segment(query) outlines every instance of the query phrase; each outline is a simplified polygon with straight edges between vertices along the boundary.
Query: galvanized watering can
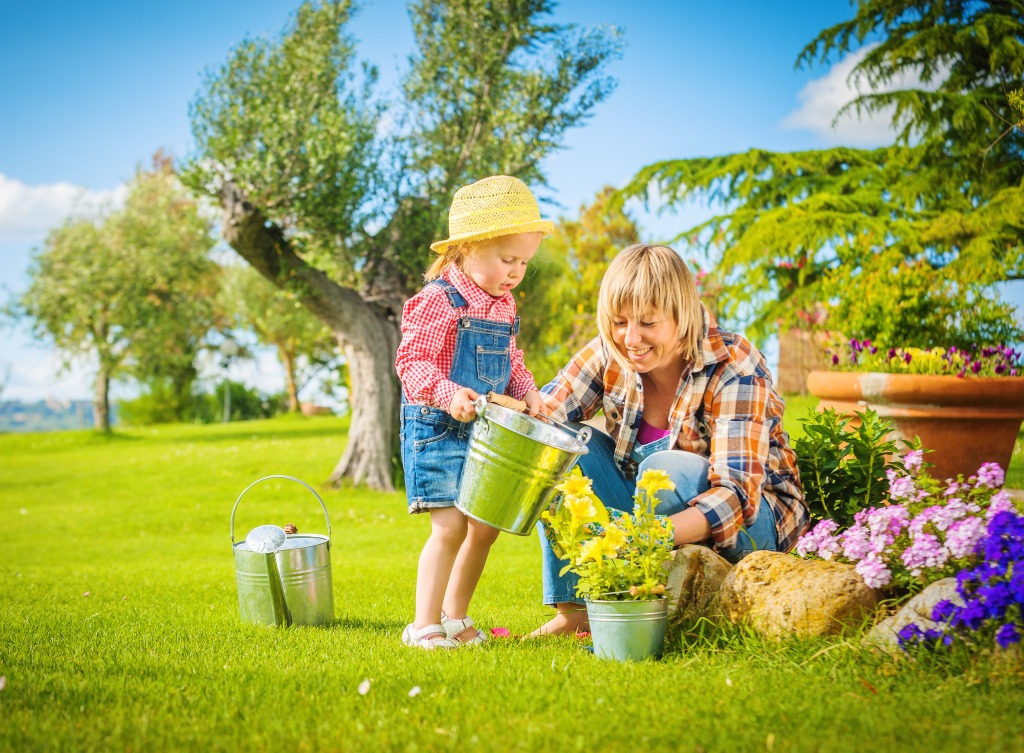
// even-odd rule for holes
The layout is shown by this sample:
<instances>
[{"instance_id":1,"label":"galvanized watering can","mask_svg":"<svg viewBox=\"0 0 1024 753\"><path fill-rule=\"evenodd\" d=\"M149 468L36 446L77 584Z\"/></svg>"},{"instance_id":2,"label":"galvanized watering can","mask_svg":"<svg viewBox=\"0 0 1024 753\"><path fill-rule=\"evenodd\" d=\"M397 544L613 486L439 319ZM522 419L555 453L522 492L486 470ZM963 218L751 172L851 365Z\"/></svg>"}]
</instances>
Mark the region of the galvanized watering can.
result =
<instances>
[{"instance_id":1,"label":"galvanized watering can","mask_svg":"<svg viewBox=\"0 0 1024 753\"><path fill-rule=\"evenodd\" d=\"M481 395L474 403L477 414L470 439L456 506L470 517L507 532L518 535L528 535L556 493L556 487L579 457L588 452L586 445L592 435L589 426L576 431L545 417L532 417L515 409L491 402Z\"/></svg>"},{"instance_id":2,"label":"galvanized watering can","mask_svg":"<svg viewBox=\"0 0 1024 753\"><path fill-rule=\"evenodd\" d=\"M289 476L271 475L253 482L239 496L232 509L230 524L241 618L243 622L278 626L299 625L319 626L331 623L334 619L333 589L330 556L330 524L326 507L316 491L304 482ZM236 542L234 535L235 512L243 496L255 486L270 479L286 479L302 485L312 493L322 507L327 527L327 535L301 533L287 534L278 526L260 526L253 530L245 540Z\"/></svg>"}]
</instances>

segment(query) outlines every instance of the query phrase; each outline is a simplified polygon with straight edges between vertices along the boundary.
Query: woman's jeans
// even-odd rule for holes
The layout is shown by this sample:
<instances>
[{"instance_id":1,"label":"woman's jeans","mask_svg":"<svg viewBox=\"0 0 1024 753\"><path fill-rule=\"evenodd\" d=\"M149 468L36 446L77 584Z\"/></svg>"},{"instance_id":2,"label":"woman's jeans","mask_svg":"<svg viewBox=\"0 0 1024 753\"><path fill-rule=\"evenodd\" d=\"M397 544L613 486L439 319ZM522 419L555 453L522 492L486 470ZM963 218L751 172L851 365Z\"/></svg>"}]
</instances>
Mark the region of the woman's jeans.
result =
<instances>
[{"instance_id":1,"label":"woman's jeans","mask_svg":"<svg viewBox=\"0 0 1024 753\"><path fill-rule=\"evenodd\" d=\"M686 509L691 499L709 488L707 475L710 464L705 457L679 450L659 450L640 460L637 479L646 469L664 470L675 485L675 490L663 490L657 493L658 505L655 511L661 515L673 515ZM581 456L579 463L583 475L591 479L594 492L606 506L632 512L635 481L625 478L619 471L614 456L614 440L604 432L594 431L586 455ZM570 572L560 577L559 572L568 563L555 555L541 527L544 523L538 522L542 553L543 603L549 605L567 602L583 602L576 594L577 576ZM739 533L735 547L718 549L719 554L734 563L754 550L777 550L777 537L773 515L767 501L763 497L755 523Z\"/></svg>"}]
</instances>

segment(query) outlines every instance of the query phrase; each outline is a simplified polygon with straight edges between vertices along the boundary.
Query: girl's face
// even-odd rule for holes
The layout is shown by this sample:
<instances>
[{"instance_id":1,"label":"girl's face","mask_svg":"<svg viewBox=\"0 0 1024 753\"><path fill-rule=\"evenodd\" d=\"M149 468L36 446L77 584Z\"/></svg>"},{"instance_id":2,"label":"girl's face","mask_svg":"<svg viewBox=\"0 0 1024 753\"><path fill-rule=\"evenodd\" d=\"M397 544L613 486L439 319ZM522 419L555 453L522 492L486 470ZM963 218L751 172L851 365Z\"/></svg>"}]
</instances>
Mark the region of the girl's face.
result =
<instances>
[{"instance_id":1,"label":"girl's face","mask_svg":"<svg viewBox=\"0 0 1024 753\"><path fill-rule=\"evenodd\" d=\"M533 258L543 238L543 234L539 232L531 232L498 237L486 242L463 260L462 270L479 287L493 297L500 297L514 288L522 281L529 261Z\"/></svg>"},{"instance_id":2,"label":"girl's face","mask_svg":"<svg viewBox=\"0 0 1024 753\"><path fill-rule=\"evenodd\" d=\"M638 316L618 314L612 317L611 326L612 339L619 350L625 354L632 368L638 373L645 374L667 366L676 367L680 365L683 346L677 335L678 324L664 313L653 309L648 309Z\"/></svg>"}]
</instances>

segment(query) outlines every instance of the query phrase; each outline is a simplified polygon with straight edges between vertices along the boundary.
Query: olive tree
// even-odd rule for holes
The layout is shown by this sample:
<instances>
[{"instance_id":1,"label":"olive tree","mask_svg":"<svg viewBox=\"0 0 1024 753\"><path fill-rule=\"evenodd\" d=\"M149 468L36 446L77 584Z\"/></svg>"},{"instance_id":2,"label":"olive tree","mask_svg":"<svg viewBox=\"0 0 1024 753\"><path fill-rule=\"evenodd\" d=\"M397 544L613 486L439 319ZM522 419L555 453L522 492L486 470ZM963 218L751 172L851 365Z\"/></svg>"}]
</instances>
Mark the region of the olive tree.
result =
<instances>
[{"instance_id":1,"label":"olive tree","mask_svg":"<svg viewBox=\"0 0 1024 753\"><path fill-rule=\"evenodd\" d=\"M458 186L491 174L508 173L537 185L544 184L540 161L560 145L567 129L579 125L614 86L604 71L619 49L615 30L583 31L550 23L551 0L417 0L408 8L416 42L397 102L374 99L375 70L356 64L355 43L345 30L352 10L349 0L302 4L289 27L275 40L244 40L221 67L210 72L191 109L196 151L190 162L189 184L216 197L223 209L223 238L259 273L292 295L329 327L345 355L350 377L352 417L347 445L331 476L391 491L396 470L399 390L393 367L403 302L416 290L429 257L429 242L445 231L447 204Z\"/></svg>"}]
</instances>

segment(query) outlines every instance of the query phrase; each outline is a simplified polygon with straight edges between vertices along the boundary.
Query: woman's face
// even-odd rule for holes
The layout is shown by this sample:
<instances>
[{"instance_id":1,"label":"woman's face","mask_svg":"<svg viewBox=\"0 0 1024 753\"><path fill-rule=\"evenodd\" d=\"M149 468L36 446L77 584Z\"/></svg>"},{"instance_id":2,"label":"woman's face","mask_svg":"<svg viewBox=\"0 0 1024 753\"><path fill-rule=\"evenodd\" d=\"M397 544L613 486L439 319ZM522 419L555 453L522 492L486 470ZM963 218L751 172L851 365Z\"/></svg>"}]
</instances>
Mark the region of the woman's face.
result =
<instances>
[{"instance_id":1,"label":"woman's face","mask_svg":"<svg viewBox=\"0 0 1024 753\"><path fill-rule=\"evenodd\" d=\"M681 356L683 347L677 336L678 324L661 311L649 309L638 316L631 314L619 314L612 317L611 330L614 343L625 354L632 368L639 373L646 374L664 367L678 368L681 362Z\"/></svg>"},{"instance_id":2,"label":"woman's face","mask_svg":"<svg viewBox=\"0 0 1024 753\"><path fill-rule=\"evenodd\" d=\"M489 241L474 253L465 258L462 264L463 271L479 287L493 297L500 297L514 288L522 281L526 271L528 262L533 258L543 238L543 234L539 232L532 232L503 236Z\"/></svg>"}]
</instances>

